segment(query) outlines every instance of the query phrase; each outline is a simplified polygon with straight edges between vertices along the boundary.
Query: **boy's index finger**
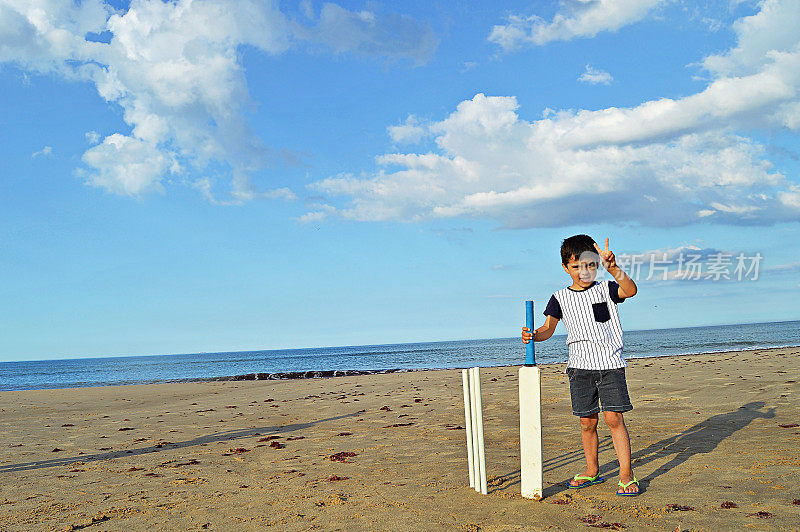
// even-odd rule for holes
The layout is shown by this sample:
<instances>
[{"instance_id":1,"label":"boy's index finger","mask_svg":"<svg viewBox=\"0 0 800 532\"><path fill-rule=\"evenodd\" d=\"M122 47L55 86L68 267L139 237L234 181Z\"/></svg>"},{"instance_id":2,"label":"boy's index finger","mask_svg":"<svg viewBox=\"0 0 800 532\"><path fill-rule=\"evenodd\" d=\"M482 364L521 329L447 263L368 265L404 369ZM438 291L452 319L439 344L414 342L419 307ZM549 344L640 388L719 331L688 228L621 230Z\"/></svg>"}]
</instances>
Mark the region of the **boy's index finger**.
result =
<instances>
[{"instance_id":1,"label":"boy's index finger","mask_svg":"<svg viewBox=\"0 0 800 532\"><path fill-rule=\"evenodd\" d=\"M599 252L603 251L601 249L595 241L593 244L595 248L598 252Z\"/></svg>"}]
</instances>

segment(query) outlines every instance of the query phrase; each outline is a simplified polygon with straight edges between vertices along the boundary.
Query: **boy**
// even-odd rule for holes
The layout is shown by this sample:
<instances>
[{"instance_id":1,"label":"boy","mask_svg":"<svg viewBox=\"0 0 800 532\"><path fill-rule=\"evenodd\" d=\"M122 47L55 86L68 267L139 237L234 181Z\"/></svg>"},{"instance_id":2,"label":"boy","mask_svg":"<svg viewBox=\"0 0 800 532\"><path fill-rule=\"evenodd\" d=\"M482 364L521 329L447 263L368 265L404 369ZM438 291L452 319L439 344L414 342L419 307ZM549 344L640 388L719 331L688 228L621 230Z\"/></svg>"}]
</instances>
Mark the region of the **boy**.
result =
<instances>
[{"instance_id":1,"label":"boy","mask_svg":"<svg viewBox=\"0 0 800 532\"><path fill-rule=\"evenodd\" d=\"M608 249L609 239L605 240L605 249L601 249L592 238L586 235L576 235L563 240L561 248L562 265L573 281L571 286L558 291L551 297L544 312L546 323L531 333L529 328L523 327L522 342L547 340L553 335L559 320L563 319L568 335L569 362L565 371L569 378L573 414L580 418L581 436L587 467L583 474L576 474L569 486L579 489L606 481L599 474L597 425L601 404L604 420L609 428L620 466L619 496L636 496L639 492L639 484L632 471L629 435L622 414L632 409L625 379L625 362L622 358L623 340L617 305L637 293L636 284L616 265L614 253ZM606 269L617 281L595 281L600 257Z\"/></svg>"}]
</instances>

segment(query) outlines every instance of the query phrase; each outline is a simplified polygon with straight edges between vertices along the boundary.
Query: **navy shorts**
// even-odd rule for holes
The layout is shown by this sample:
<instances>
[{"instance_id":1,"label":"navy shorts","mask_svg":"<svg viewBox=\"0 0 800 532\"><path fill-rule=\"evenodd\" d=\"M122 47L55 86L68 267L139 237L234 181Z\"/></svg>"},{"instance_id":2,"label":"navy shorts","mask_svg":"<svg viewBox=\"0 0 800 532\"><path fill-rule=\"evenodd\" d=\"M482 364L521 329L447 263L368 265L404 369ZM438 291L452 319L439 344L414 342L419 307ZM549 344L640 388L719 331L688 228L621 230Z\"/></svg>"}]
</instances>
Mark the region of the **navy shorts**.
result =
<instances>
[{"instance_id":1,"label":"navy shorts","mask_svg":"<svg viewBox=\"0 0 800 532\"><path fill-rule=\"evenodd\" d=\"M588 370L568 367L566 371L569 378L573 414L580 417L585 417L601 412L601 404L603 411L626 412L633 409L628 393L625 375L625 367L607 370Z\"/></svg>"}]
</instances>

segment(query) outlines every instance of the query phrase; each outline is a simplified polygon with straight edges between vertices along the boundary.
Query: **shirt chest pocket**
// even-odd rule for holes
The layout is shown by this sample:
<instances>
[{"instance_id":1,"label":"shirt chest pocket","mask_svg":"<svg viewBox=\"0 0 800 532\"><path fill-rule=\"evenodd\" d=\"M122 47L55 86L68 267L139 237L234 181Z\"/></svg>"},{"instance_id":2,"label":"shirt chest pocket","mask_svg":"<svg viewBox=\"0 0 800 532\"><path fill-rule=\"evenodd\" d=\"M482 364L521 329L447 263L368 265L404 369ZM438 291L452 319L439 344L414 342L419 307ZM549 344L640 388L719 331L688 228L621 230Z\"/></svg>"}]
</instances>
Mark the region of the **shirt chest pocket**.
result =
<instances>
[{"instance_id":1,"label":"shirt chest pocket","mask_svg":"<svg viewBox=\"0 0 800 532\"><path fill-rule=\"evenodd\" d=\"M610 319L610 313L607 302L601 302L592 304L592 308L594 317L596 322L604 323Z\"/></svg>"}]
</instances>

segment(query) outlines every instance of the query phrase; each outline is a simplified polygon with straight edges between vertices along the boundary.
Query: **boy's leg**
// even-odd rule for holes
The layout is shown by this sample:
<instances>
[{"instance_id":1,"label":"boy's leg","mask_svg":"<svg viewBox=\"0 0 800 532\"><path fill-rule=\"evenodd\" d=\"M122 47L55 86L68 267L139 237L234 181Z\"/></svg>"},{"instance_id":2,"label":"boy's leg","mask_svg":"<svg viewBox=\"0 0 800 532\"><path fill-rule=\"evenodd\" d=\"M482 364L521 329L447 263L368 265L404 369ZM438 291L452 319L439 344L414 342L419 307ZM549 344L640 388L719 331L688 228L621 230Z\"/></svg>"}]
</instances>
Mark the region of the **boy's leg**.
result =
<instances>
[{"instance_id":1,"label":"boy's leg","mask_svg":"<svg viewBox=\"0 0 800 532\"><path fill-rule=\"evenodd\" d=\"M581 438L586 461L587 467L581 476L595 477L599 473L598 450L598 437L597 432L598 418L598 414L594 414L584 417L580 417L581 434ZM569 484L575 486L588 482L585 480L579 480L571 479Z\"/></svg>"},{"instance_id":2,"label":"boy's leg","mask_svg":"<svg viewBox=\"0 0 800 532\"><path fill-rule=\"evenodd\" d=\"M624 485L633 480L633 475L631 461L631 454L629 434L625 425L623 414L618 412L608 411L603 411L604 420L609 428L614 446L620 466L620 480ZM620 492L635 493L639 491L638 486L634 483L625 488L620 488Z\"/></svg>"},{"instance_id":3,"label":"boy's leg","mask_svg":"<svg viewBox=\"0 0 800 532\"><path fill-rule=\"evenodd\" d=\"M598 440L597 429L600 407L599 395L596 383L600 380L600 371L568 368L567 373L570 384L570 391L573 414L580 418L581 438L587 465L586 470L578 476L596 477L599 471L598 458ZM589 482L585 480L576 480L574 478L570 480L570 486L576 486Z\"/></svg>"},{"instance_id":4,"label":"boy's leg","mask_svg":"<svg viewBox=\"0 0 800 532\"><path fill-rule=\"evenodd\" d=\"M600 400L603 406L603 412L604 420L609 428L614 446L620 465L620 480L624 485L634 480L631 464L631 453L629 433L624 422L623 412L627 412L633 408L629 397L625 375L625 367L611 370L604 370L602 374L601 383L599 388ZM620 488L620 492L631 493L637 493L639 490L637 484L633 483L625 488Z\"/></svg>"}]
</instances>

